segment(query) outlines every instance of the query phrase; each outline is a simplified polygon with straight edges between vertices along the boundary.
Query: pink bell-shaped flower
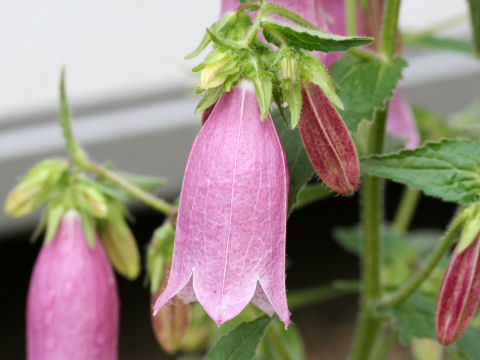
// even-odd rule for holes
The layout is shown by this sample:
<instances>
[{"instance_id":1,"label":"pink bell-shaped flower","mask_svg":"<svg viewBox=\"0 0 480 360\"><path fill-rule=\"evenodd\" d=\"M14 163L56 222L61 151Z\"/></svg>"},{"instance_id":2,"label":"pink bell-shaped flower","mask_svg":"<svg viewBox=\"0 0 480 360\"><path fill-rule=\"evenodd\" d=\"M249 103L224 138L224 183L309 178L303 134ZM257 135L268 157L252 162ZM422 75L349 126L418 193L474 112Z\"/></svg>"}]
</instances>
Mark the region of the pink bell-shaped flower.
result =
<instances>
[{"instance_id":1,"label":"pink bell-shaped flower","mask_svg":"<svg viewBox=\"0 0 480 360\"><path fill-rule=\"evenodd\" d=\"M27 304L27 359L32 360L117 360L117 350L119 323L119 302L114 274L98 237L95 238L95 249L89 246L83 231L81 218L75 210L70 210L63 216L54 239L50 243L43 245L35 264L29 288Z\"/></svg>"},{"instance_id":2,"label":"pink bell-shaped flower","mask_svg":"<svg viewBox=\"0 0 480 360\"><path fill-rule=\"evenodd\" d=\"M180 198L171 271L167 286L156 302L154 309L155 314L175 295L186 302L198 300L212 319L219 325L239 314L250 301L268 314L277 313L287 327L291 317L287 305L285 282L285 250L288 183L288 171L284 152L270 114L263 120L251 81L242 80L232 91L221 96L193 144L187 163Z\"/></svg>"},{"instance_id":3,"label":"pink bell-shaped flower","mask_svg":"<svg viewBox=\"0 0 480 360\"><path fill-rule=\"evenodd\" d=\"M474 316L480 300L480 235L478 235L476 240L460 253L458 253L456 248L451 257L443 279L437 302L436 315L436 329L439 342L444 345L449 345L456 341L463 333L467 328L473 316Z\"/></svg>"}]
</instances>

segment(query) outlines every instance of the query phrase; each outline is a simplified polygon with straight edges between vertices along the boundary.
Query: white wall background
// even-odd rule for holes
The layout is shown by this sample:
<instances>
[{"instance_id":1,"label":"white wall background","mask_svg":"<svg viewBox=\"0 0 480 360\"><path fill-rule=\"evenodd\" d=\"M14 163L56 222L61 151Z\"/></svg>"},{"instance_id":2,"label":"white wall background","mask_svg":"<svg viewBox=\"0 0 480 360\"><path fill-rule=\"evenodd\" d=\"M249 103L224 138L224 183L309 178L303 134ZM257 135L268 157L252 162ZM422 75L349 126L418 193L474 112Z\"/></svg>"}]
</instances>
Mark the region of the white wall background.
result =
<instances>
[{"instance_id":1,"label":"white wall background","mask_svg":"<svg viewBox=\"0 0 480 360\"><path fill-rule=\"evenodd\" d=\"M172 196L178 191L189 146L198 128L198 119L192 115L196 100L191 92L196 78L189 69L200 60L186 61L182 58L199 43L207 26L218 17L220 0L41 0L0 0L0 205L18 176L45 156L64 156L63 142L56 118L59 73L62 66L67 66L67 87L75 115L74 127L79 139L96 160L113 160L122 169L166 176L169 182L163 193ZM403 85L409 99L450 112L462 107L475 96L480 96L480 62L468 56L437 52L432 54L411 54ZM433 23L468 12L466 0L402 0L401 25L406 30L423 29ZM10 220L0 211L0 232L26 225L24 220ZM456 36L468 37L470 30L468 23L453 30Z\"/></svg>"}]
</instances>

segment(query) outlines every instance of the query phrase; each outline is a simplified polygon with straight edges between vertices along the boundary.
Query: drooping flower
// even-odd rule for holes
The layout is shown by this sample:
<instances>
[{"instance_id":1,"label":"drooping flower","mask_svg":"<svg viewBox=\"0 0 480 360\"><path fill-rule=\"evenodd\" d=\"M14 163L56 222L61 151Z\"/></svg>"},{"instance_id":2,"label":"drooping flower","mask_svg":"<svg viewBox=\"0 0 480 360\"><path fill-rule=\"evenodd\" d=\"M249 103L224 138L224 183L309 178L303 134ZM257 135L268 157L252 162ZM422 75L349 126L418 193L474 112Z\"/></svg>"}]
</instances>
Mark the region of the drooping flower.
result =
<instances>
[{"instance_id":1,"label":"drooping flower","mask_svg":"<svg viewBox=\"0 0 480 360\"><path fill-rule=\"evenodd\" d=\"M437 302L436 317L436 324L437 336L440 343L444 345L448 345L454 342L461 336L468 326L477 309L480 299L480 233L474 242L468 246L465 250L459 253L458 244L451 257L443 279Z\"/></svg>"},{"instance_id":2,"label":"drooping flower","mask_svg":"<svg viewBox=\"0 0 480 360\"><path fill-rule=\"evenodd\" d=\"M277 313L287 327L290 315L287 305L285 285L285 244L288 186L288 172L285 155L270 114L263 121L252 83L242 79L232 91L222 95L193 144L187 163L180 197L172 265L168 284L154 306L154 312L158 312L175 294L185 302L198 300L212 319L219 325L239 314L250 301L268 314Z\"/></svg>"},{"instance_id":3,"label":"drooping flower","mask_svg":"<svg viewBox=\"0 0 480 360\"><path fill-rule=\"evenodd\" d=\"M95 237L95 249L89 246L83 231L81 218L75 210L70 210L63 217L53 240L43 246L35 264L29 288L27 304L27 356L29 360L65 359L74 360L117 360L117 352L119 317L119 301L117 293L115 277L99 239Z\"/></svg>"},{"instance_id":4,"label":"drooping flower","mask_svg":"<svg viewBox=\"0 0 480 360\"><path fill-rule=\"evenodd\" d=\"M420 140L414 117L410 107L404 98L401 91L397 89L390 103L389 112L387 122L387 132L394 137L407 140L406 148L411 149L418 147L420 143ZM381 23L384 3L384 0L370 0L367 5L367 9L364 11L360 3L357 8L357 31L359 35L376 37L377 39L380 34ZM317 0L317 6L323 8L327 16L327 25L330 32L346 36L347 32L345 10L345 0ZM328 68L335 61L345 53L328 53L325 59L325 64ZM369 46L374 49L378 43L376 41Z\"/></svg>"}]
</instances>

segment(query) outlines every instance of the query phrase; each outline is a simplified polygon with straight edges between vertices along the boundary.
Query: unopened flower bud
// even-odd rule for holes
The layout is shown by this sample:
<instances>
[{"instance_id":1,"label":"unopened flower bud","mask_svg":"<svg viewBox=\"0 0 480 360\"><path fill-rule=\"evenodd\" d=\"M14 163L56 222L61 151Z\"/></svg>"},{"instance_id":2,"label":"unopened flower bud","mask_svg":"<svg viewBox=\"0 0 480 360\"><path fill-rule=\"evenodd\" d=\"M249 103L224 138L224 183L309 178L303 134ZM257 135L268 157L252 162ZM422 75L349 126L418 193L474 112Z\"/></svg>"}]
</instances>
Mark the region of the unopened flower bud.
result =
<instances>
[{"instance_id":1,"label":"unopened flower bud","mask_svg":"<svg viewBox=\"0 0 480 360\"><path fill-rule=\"evenodd\" d=\"M449 345L456 341L463 333L467 328L476 311L480 298L480 235L477 235L476 240L463 251L459 253L458 244L452 255L444 276L438 298L436 312L436 329L439 342L444 345Z\"/></svg>"},{"instance_id":2,"label":"unopened flower bud","mask_svg":"<svg viewBox=\"0 0 480 360\"><path fill-rule=\"evenodd\" d=\"M290 86L298 81L299 77L299 65L297 60L295 56L292 52L287 52L282 58L279 63L280 71L284 87L288 90Z\"/></svg>"},{"instance_id":3,"label":"unopened flower bud","mask_svg":"<svg viewBox=\"0 0 480 360\"><path fill-rule=\"evenodd\" d=\"M133 235L121 212L118 208L113 206L109 210L108 219L99 221L98 226L98 233L109 259L116 270L122 275L129 279L134 279L139 275L141 267L140 264L140 256L137 244Z\"/></svg>"},{"instance_id":4,"label":"unopened flower bud","mask_svg":"<svg viewBox=\"0 0 480 360\"><path fill-rule=\"evenodd\" d=\"M99 190L92 186L84 183L80 183L76 185L76 198L79 203L79 206L87 211L92 215L98 218L103 218L107 215L108 211L108 207L105 198Z\"/></svg>"},{"instance_id":5,"label":"unopened flower bud","mask_svg":"<svg viewBox=\"0 0 480 360\"><path fill-rule=\"evenodd\" d=\"M223 60L210 64L206 65L206 66L202 71L199 84L200 88L207 90L208 89L214 88L220 85L226 81L227 75L218 75L218 73L226 64L228 60L224 59Z\"/></svg>"},{"instance_id":6,"label":"unopened flower bud","mask_svg":"<svg viewBox=\"0 0 480 360\"><path fill-rule=\"evenodd\" d=\"M174 353L179 349L189 325L189 306L186 304L175 295L155 316L151 316L152 327L158 343L167 353ZM167 283L170 269L170 262L165 262L163 269L163 276L156 293L151 294L151 306L153 306L157 298L164 289Z\"/></svg>"},{"instance_id":7,"label":"unopened flower bud","mask_svg":"<svg viewBox=\"0 0 480 360\"><path fill-rule=\"evenodd\" d=\"M320 87L310 84L302 90L303 105L299 125L300 133L308 156L316 172L327 185L340 194L349 194L354 192L359 184L359 162L355 146L350 134L339 113Z\"/></svg>"},{"instance_id":8,"label":"unopened flower bud","mask_svg":"<svg viewBox=\"0 0 480 360\"><path fill-rule=\"evenodd\" d=\"M117 360L117 352L119 317L119 302L114 274L99 240L95 236L95 248L89 247L82 226L82 220L77 212L70 210L63 217L53 240L43 246L35 264L29 288L27 304L27 359L32 360L60 359L97 360Z\"/></svg>"},{"instance_id":9,"label":"unopened flower bud","mask_svg":"<svg viewBox=\"0 0 480 360\"><path fill-rule=\"evenodd\" d=\"M50 192L61 176L64 171L69 167L66 161L58 159L48 159L38 164L27 173L22 180L9 194L5 206L5 210L7 214L13 217L21 217L31 212L41 205L48 196Z\"/></svg>"}]
</instances>

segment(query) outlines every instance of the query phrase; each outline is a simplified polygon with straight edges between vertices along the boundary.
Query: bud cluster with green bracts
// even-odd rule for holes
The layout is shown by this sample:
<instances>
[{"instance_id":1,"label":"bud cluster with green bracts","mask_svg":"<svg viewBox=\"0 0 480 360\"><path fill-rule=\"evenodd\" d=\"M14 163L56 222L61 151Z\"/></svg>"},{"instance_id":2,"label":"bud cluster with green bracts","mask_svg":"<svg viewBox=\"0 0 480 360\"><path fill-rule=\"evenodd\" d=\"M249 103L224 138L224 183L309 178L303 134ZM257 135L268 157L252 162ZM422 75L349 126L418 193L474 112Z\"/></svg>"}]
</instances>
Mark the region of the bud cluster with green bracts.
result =
<instances>
[{"instance_id":1,"label":"bud cluster with green bracts","mask_svg":"<svg viewBox=\"0 0 480 360\"><path fill-rule=\"evenodd\" d=\"M342 36L328 33L317 27L322 25L320 21L309 22L301 16L312 18L307 9L291 1L282 2L286 7L280 6L277 2L256 1L246 4L229 4L222 8L225 12L222 18L211 26L197 49L186 57L191 58L198 55L212 42L214 47L201 64L192 70L201 72L197 93L205 92L204 96L197 107L196 112L205 112L203 123L223 92L229 92L242 79L247 79L253 82L257 99L261 110L261 118L265 119L269 112L272 100L281 110L286 102L290 110L290 123L292 130L299 124L305 148L314 168L321 178L334 190L342 194L349 194L355 191L359 182L359 169L358 158L353 141L341 117L335 107L343 110L343 105L336 92L336 85L329 75L327 68L319 58L320 52L343 51L353 47L369 44L373 39L368 37ZM276 20L280 17L290 22ZM298 11L299 15L292 11Z\"/></svg>"},{"instance_id":2,"label":"bud cluster with green bracts","mask_svg":"<svg viewBox=\"0 0 480 360\"><path fill-rule=\"evenodd\" d=\"M255 1L241 5L232 11L226 12L222 18L207 29L207 33L197 48L186 58L192 58L198 55L213 41L214 47L201 64L195 67L192 71L201 71L200 81L197 91L206 93L196 109L197 114L204 111L218 100L222 92L229 92L242 77L254 82L256 95L262 112L262 118L267 117L272 97L279 106L286 100L291 108L291 124L294 128L298 122L301 108L301 84L312 82L321 87L335 105L342 108L341 102L335 92L335 86L322 62L312 55L312 51L330 52L347 50L352 47L365 45L373 41L372 37L340 36L320 30L316 26L290 10L273 2ZM278 15L291 20L297 24L288 24L271 19L271 15ZM248 12L253 10L258 10L253 20ZM258 34L263 29L263 38Z\"/></svg>"}]
</instances>

